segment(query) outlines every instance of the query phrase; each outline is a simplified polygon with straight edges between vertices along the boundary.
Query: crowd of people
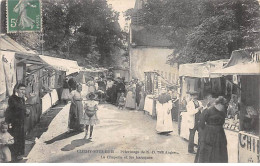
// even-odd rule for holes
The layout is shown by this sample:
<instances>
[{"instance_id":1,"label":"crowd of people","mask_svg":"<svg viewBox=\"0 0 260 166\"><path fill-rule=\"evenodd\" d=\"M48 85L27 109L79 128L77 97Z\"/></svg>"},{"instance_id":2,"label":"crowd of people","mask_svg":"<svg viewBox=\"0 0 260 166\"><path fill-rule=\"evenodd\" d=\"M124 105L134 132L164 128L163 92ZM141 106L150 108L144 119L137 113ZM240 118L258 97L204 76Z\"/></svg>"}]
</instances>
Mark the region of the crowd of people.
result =
<instances>
[{"instance_id":1,"label":"crowd of people","mask_svg":"<svg viewBox=\"0 0 260 166\"><path fill-rule=\"evenodd\" d=\"M120 109L124 109L125 108L134 110L135 109L142 111L144 108L145 91L143 82L139 81L137 80L139 79L133 79L129 82L125 82L124 76L123 78L117 77L119 78L107 77L106 77L102 75L99 78L95 77L90 77L86 79L85 84L82 84L82 94L86 94L93 93L96 95L99 102L112 104L116 106L120 107ZM66 78L64 81L63 86L62 99L66 104L70 99L70 93L74 90L76 90L76 87L77 83L73 77L71 78Z\"/></svg>"},{"instance_id":2,"label":"crowd of people","mask_svg":"<svg viewBox=\"0 0 260 166\"><path fill-rule=\"evenodd\" d=\"M90 132L89 139L92 139L93 126L99 123L99 120L96 112L98 109L98 103L108 103L112 104L116 106L122 110L126 108L134 110L134 109L143 110L144 106L144 98L145 96L143 83L138 81L137 79L132 79L129 83L125 83L124 78L119 78L106 77L102 75L98 78L90 77L85 80L86 83L78 83L74 77L65 77L63 85L63 91L61 97L64 103L72 102L71 103L69 115L68 126L69 129L68 132L75 131L79 131L83 132L85 130L86 133L84 138L87 138L88 132L90 126Z\"/></svg>"},{"instance_id":3,"label":"crowd of people","mask_svg":"<svg viewBox=\"0 0 260 166\"><path fill-rule=\"evenodd\" d=\"M141 111L144 109L145 99L146 96L143 82L134 79L127 83L121 78L114 78L101 76L98 78L90 77L85 84L78 83L74 77L70 78L66 77L63 84L63 89L61 97L64 103L71 103L69 112L68 123L68 132L75 131L85 132L84 139L92 139L94 127L99 121L97 114L99 102L109 103L116 106L120 109L137 110ZM228 162L227 147L227 142L223 126L226 115L233 115L229 109L237 106L233 103L227 105L227 100L221 96L214 100L210 94L207 95L208 102L205 107L198 99L198 92L189 92L191 99L188 103L185 99L181 102L180 109L182 111L186 110L189 115L188 123L189 131L189 136L188 153L196 153L195 162ZM0 139L1 153L5 155L6 163L12 159L19 160L24 155L25 145L24 123L25 117L29 115L29 111L26 107L24 98L26 85L22 84L18 84L15 88L13 93L8 102L9 106L6 112L6 122L1 123ZM173 131L173 125L172 110L174 107L176 99L169 90L163 89L157 98L156 110L157 116L157 123L156 128L157 132L167 134ZM198 151L194 152L194 135L198 131Z\"/></svg>"}]
</instances>

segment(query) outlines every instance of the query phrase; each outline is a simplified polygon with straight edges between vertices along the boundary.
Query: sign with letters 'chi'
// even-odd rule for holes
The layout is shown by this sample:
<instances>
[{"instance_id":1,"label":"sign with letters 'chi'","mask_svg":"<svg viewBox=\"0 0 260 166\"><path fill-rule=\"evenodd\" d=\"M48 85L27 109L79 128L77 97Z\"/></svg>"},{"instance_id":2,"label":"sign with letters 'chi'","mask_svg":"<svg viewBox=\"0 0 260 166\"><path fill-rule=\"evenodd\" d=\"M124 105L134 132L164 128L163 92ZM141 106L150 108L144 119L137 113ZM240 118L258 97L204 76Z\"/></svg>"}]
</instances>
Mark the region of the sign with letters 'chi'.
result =
<instances>
[{"instance_id":1,"label":"sign with letters 'chi'","mask_svg":"<svg viewBox=\"0 0 260 166\"><path fill-rule=\"evenodd\" d=\"M7 27L7 32L9 33L24 32L41 32L42 30L42 24L41 5L41 0L7 0Z\"/></svg>"},{"instance_id":2,"label":"sign with letters 'chi'","mask_svg":"<svg viewBox=\"0 0 260 166\"><path fill-rule=\"evenodd\" d=\"M242 163L259 163L260 161L260 151L259 136L254 135L246 133L247 132L240 131L239 136L239 162Z\"/></svg>"}]
</instances>

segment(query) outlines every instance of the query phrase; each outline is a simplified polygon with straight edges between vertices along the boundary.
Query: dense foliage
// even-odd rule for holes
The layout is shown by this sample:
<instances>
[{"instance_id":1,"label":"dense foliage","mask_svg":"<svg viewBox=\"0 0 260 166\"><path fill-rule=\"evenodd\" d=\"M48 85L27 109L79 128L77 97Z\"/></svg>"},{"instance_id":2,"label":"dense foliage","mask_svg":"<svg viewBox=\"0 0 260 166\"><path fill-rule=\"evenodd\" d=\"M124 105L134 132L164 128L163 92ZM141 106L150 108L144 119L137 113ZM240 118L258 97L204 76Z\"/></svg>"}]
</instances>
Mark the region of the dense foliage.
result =
<instances>
[{"instance_id":1,"label":"dense foliage","mask_svg":"<svg viewBox=\"0 0 260 166\"><path fill-rule=\"evenodd\" d=\"M64 57L75 60L78 59L80 65L92 65L96 64L102 66L109 66L114 63L112 57L115 49L116 50L123 47L122 43L123 37L118 21L119 13L110 8L105 0L43 0L42 6L43 20L43 33L34 33L10 34L10 36L22 43L29 48L37 50L41 53L41 47L43 50L43 54L48 54L53 56Z\"/></svg>"},{"instance_id":2,"label":"dense foliage","mask_svg":"<svg viewBox=\"0 0 260 166\"><path fill-rule=\"evenodd\" d=\"M229 58L232 51L238 49L259 46L259 23L260 17L258 0L162 0L147 0L147 2L143 9L145 22L144 25L157 25L170 26L172 30L169 32L165 32L166 35L172 43L175 50L173 54L169 56L169 62L172 63L176 62L181 63L190 63ZM133 10L128 10L126 13L128 16L132 14Z\"/></svg>"}]
</instances>

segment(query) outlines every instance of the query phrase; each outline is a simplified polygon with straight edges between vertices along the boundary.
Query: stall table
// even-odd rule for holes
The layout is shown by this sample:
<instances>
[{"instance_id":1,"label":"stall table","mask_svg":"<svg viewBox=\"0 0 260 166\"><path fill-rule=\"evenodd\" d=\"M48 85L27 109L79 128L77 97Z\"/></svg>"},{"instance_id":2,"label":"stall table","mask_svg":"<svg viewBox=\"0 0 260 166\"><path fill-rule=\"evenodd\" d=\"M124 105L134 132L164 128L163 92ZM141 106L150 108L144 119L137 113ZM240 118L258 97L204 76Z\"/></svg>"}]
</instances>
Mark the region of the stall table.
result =
<instances>
[{"instance_id":1,"label":"stall table","mask_svg":"<svg viewBox=\"0 0 260 166\"><path fill-rule=\"evenodd\" d=\"M228 162L231 163L238 163L238 138L237 140L238 136L238 131L231 130L229 129L225 129L225 131L227 142L228 159Z\"/></svg>"},{"instance_id":2,"label":"stall table","mask_svg":"<svg viewBox=\"0 0 260 166\"><path fill-rule=\"evenodd\" d=\"M181 112L181 119L182 119L181 121L181 125L180 136L185 139L188 140L189 140L189 128L186 124L188 123L187 119L188 119L187 115L188 116L187 112ZM194 139L194 143L198 145L198 132L196 132L195 135Z\"/></svg>"},{"instance_id":3,"label":"stall table","mask_svg":"<svg viewBox=\"0 0 260 166\"><path fill-rule=\"evenodd\" d=\"M151 95L147 95L145 99L144 110L150 114L148 115L152 115L153 109L153 96Z\"/></svg>"},{"instance_id":4,"label":"stall table","mask_svg":"<svg viewBox=\"0 0 260 166\"><path fill-rule=\"evenodd\" d=\"M48 93L44 95L41 100L42 102L42 114L47 112L51 107L52 105L51 101L51 97L49 93Z\"/></svg>"},{"instance_id":5,"label":"stall table","mask_svg":"<svg viewBox=\"0 0 260 166\"><path fill-rule=\"evenodd\" d=\"M57 89L53 89L50 94L51 96L51 104L54 105L56 104L59 99L58 98L58 94L56 90Z\"/></svg>"}]
</instances>

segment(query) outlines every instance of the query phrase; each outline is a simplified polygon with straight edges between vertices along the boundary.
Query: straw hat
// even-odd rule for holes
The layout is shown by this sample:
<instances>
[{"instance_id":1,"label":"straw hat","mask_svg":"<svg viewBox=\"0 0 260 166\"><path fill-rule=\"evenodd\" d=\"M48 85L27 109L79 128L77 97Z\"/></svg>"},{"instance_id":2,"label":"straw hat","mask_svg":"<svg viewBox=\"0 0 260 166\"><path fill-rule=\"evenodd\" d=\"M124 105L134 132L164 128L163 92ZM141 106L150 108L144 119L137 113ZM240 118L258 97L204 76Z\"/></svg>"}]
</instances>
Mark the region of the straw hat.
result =
<instances>
[{"instance_id":1,"label":"straw hat","mask_svg":"<svg viewBox=\"0 0 260 166\"><path fill-rule=\"evenodd\" d=\"M97 97L98 96L94 93L92 92L88 94L87 93L87 97L86 95L87 99L91 100L95 100Z\"/></svg>"}]
</instances>

